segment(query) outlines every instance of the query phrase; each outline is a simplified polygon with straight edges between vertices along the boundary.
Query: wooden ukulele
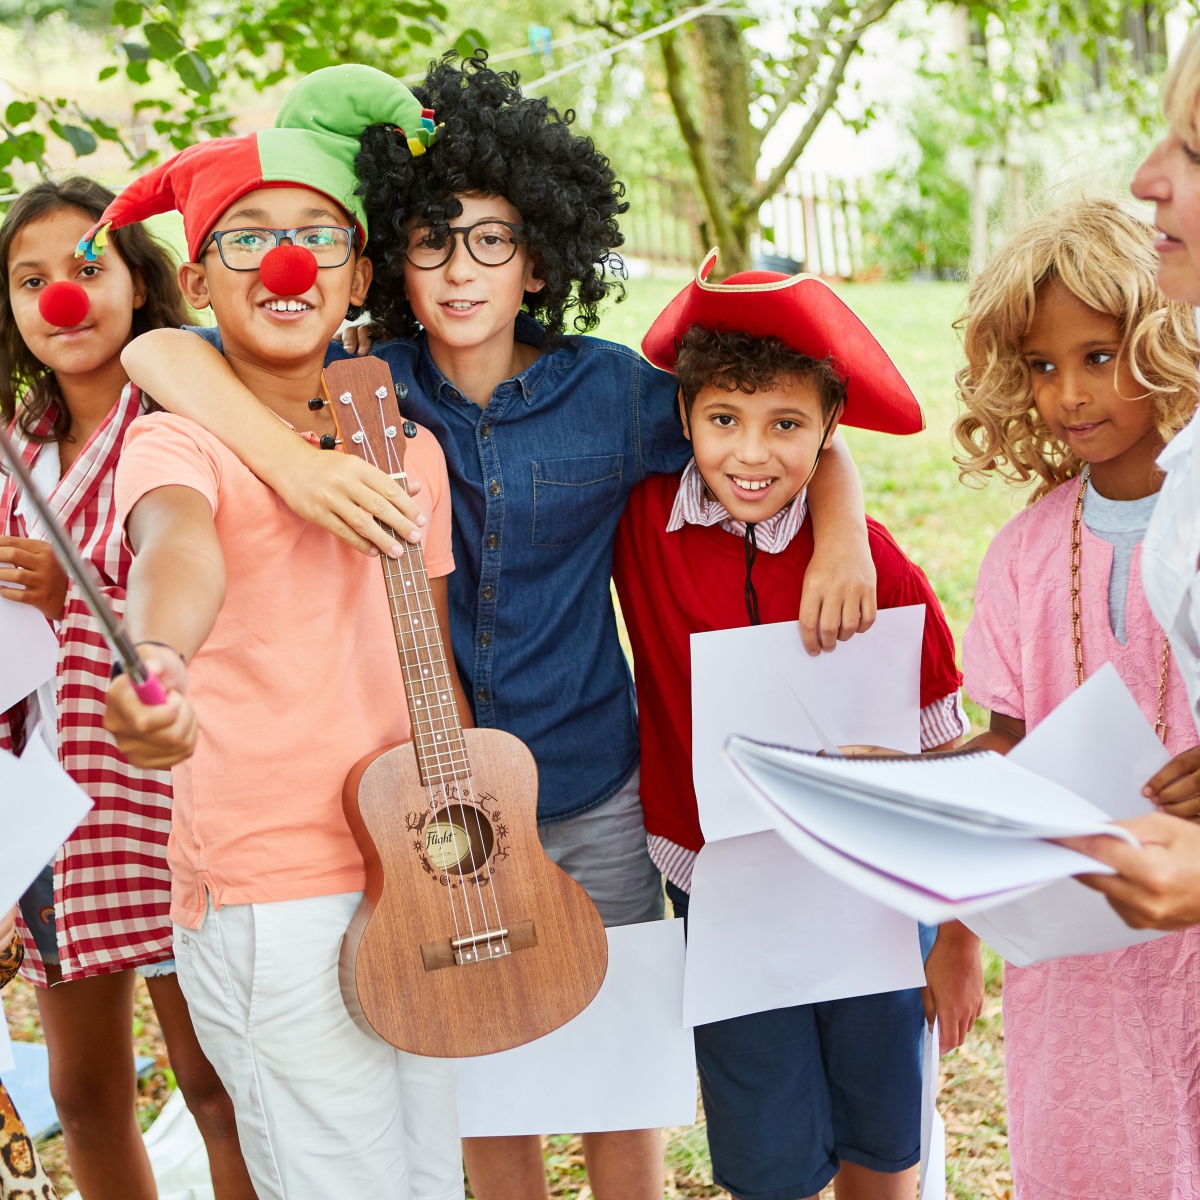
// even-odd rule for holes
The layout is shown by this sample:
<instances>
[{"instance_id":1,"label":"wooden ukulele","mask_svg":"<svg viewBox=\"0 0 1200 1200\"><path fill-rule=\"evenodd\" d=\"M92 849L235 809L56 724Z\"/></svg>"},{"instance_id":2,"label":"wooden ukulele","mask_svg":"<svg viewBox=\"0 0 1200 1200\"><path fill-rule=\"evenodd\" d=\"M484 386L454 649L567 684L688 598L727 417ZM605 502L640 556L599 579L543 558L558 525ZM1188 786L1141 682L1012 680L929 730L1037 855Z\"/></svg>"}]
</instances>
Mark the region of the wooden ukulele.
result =
<instances>
[{"instance_id":1,"label":"wooden ukulele","mask_svg":"<svg viewBox=\"0 0 1200 1200\"><path fill-rule=\"evenodd\" d=\"M599 915L585 891L546 857L536 830L537 768L530 752L516 737L497 729L461 729L421 548L409 544L398 561L381 555L411 721L413 740L381 749L358 762L347 777L343 796L344 810L366 864L366 889L343 943L340 966L343 995L352 1014L395 1047L420 1055L456 1057L493 1053L533 1040L566 1023L589 1004L605 978L608 941ZM383 469L408 490L404 466L405 439L416 435L416 425L401 419L389 369L380 359L367 357L327 366L322 384L344 448Z\"/></svg>"}]
</instances>

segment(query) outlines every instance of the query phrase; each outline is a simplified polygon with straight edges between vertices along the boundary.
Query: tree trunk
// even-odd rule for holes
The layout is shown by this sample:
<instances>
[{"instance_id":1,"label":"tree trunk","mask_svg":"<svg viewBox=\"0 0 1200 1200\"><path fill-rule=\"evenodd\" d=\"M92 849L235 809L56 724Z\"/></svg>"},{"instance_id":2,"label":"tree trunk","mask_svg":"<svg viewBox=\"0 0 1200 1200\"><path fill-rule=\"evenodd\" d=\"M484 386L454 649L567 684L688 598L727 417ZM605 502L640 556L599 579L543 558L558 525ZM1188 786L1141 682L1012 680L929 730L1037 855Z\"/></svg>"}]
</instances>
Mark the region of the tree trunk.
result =
<instances>
[{"instance_id":1,"label":"tree trunk","mask_svg":"<svg viewBox=\"0 0 1200 1200\"><path fill-rule=\"evenodd\" d=\"M749 238L757 228L757 208L748 210L746 202L755 190L758 136L750 121L751 92L748 69L740 30L734 20L724 16L710 15L698 18L688 29L688 43L693 63L695 83L701 111L703 147L717 185L734 244L721 246L722 255L714 274L726 275L751 268Z\"/></svg>"}]
</instances>

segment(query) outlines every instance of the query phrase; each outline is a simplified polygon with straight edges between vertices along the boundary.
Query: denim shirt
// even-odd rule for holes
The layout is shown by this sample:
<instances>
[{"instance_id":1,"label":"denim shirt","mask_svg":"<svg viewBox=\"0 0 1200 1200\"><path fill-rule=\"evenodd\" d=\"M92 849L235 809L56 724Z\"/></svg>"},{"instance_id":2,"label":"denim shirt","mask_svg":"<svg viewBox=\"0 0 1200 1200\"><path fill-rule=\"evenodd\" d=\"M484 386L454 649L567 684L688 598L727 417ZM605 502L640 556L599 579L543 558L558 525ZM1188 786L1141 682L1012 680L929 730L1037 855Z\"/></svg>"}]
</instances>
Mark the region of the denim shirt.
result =
<instances>
[{"instance_id":1,"label":"denim shirt","mask_svg":"<svg viewBox=\"0 0 1200 1200\"><path fill-rule=\"evenodd\" d=\"M570 337L516 377L501 383L484 409L461 395L434 364L423 336L378 343L371 352L388 363L396 382L410 389L402 413L433 431L444 451L451 485L455 570L448 578L453 651L478 726L502 728L523 740L535 757L539 773L538 821L560 820L598 806L621 789L638 764L637 714L632 678L619 642L610 588L613 539L630 490L647 475L682 469L690 454L676 407L677 380L624 346L588 337ZM543 340L540 325L524 315L518 318L516 339L536 346ZM335 342L326 361L346 357Z\"/></svg>"}]
</instances>

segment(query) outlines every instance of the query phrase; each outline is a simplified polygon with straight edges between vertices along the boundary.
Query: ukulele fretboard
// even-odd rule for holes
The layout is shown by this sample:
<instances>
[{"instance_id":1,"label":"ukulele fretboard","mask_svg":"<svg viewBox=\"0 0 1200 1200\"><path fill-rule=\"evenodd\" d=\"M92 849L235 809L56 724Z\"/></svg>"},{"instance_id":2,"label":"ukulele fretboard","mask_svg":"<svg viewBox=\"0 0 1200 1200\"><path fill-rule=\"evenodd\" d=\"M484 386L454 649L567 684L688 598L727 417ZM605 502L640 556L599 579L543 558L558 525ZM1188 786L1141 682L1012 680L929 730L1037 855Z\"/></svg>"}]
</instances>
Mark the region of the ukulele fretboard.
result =
<instances>
[{"instance_id":1,"label":"ukulele fretboard","mask_svg":"<svg viewBox=\"0 0 1200 1200\"><path fill-rule=\"evenodd\" d=\"M409 707L415 749L423 785L430 786L465 779L469 774L468 760L441 636L420 546L405 543L405 553L397 560L381 556Z\"/></svg>"}]
</instances>

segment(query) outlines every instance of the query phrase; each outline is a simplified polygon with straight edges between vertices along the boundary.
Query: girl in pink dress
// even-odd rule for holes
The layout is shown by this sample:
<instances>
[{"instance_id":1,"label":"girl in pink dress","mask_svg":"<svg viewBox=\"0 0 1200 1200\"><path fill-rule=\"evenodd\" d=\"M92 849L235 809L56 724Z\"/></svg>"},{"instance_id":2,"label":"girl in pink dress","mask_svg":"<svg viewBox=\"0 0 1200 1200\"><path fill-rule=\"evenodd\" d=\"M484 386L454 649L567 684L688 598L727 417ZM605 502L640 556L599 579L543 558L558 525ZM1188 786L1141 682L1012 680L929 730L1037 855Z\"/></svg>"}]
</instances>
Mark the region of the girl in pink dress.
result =
<instances>
[{"instance_id":1,"label":"girl in pink dress","mask_svg":"<svg viewBox=\"0 0 1200 1200\"><path fill-rule=\"evenodd\" d=\"M1040 217L1016 236L975 280L964 325L967 362L957 381L966 411L956 425L965 477L998 474L1017 485L1034 482L1030 504L995 536L982 564L963 652L966 690L992 714L984 744L1005 753L1105 662L1112 662L1172 755L1197 742L1184 685L1140 586L1140 544L1162 480L1154 459L1196 408L1196 363L1200 355L1189 306L1166 300L1155 283L1154 229L1109 201L1089 201ZM1113 953L1065 958L1005 973L1004 1004L1010 1145L1016 1200L1183 1200L1200 1196L1200 928Z\"/></svg>"}]
</instances>

